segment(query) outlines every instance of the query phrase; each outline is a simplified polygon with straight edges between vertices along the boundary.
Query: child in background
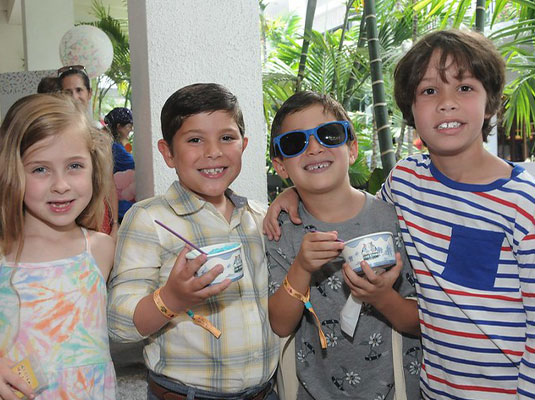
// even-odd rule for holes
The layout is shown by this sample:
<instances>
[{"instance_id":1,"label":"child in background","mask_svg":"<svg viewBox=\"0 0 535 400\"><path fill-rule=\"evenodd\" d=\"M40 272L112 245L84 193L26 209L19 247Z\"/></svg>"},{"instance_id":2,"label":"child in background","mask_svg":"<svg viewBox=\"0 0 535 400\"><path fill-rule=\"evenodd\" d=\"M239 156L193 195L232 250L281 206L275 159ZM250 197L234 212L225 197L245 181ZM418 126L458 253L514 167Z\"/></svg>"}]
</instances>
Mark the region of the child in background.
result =
<instances>
[{"instance_id":1,"label":"child in background","mask_svg":"<svg viewBox=\"0 0 535 400\"><path fill-rule=\"evenodd\" d=\"M505 75L504 61L490 40L477 33L452 30L434 32L423 38L400 60L395 71L395 99L408 124L414 126L430 152L400 161L390 174L381 191L381 198L395 205L409 256L417 278L424 357L421 379L425 399L450 398L497 400L535 398L535 179L524 170L489 153L482 145L491 129L490 119L500 107Z\"/></svg>"},{"instance_id":2,"label":"child in background","mask_svg":"<svg viewBox=\"0 0 535 400\"><path fill-rule=\"evenodd\" d=\"M421 377L422 392L425 399L509 400L535 398L535 179L521 167L505 161L488 152L483 145L492 127L490 118L499 110L505 78L505 63L491 41L478 33L453 30L433 32L421 39L400 61L395 71L395 99L408 124L414 126L430 153L415 155L399 162L391 172L380 193L382 198L395 206L409 257L416 275L424 356ZM275 238L279 234L272 218L264 226ZM289 190L284 196L297 200ZM280 204L272 212L277 214Z\"/></svg>"},{"instance_id":3,"label":"child in background","mask_svg":"<svg viewBox=\"0 0 535 400\"><path fill-rule=\"evenodd\" d=\"M348 169L358 155L356 138L349 118L342 106L327 95L305 91L296 93L283 104L273 120L271 136L271 154L274 168L283 179L291 178L300 197L299 211L304 225L294 225L286 214L280 214L281 241L267 243L270 278L269 316L272 328L281 338L295 332L296 368L299 380L298 399L330 399L347 398L368 400L375 398L387 399L402 398L413 400L419 398L419 339L403 335L401 352L396 352L392 344L392 328L415 335L419 334L417 302L403 297L415 295L414 287L410 283L410 266L403 251L403 264L398 253L396 266L378 276L363 261L364 276L359 276L339 257L345 243L337 239L347 240L379 231L390 231L397 239L400 235L394 208L368 194L350 187ZM341 332L340 313L350 294L365 303L353 337ZM315 314L304 308L304 299L308 295ZM399 364L396 372L393 358L399 354ZM404 373L406 379L394 379L397 372ZM323 345L320 339L325 336Z\"/></svg>"},{"instance_id":4,"label":"child in background","mask_svg":"<svg viewBox=\"0 0 535 400\"><path fill-rule=\"evenodd\" d=\"M46 76L48 77L43 77L40 81L37 88L37 93L57 93L61 91L61 87L58 78L56 77L50 76Z\"/></svg>"},{"instance_id":5,"label":"child in background","mask_svg":"<svg viewBox=\"0 0 535 400\"><path fill-rule=\"evenodd\" d=\"M112 151L114 163L113 171L115 187L117 192L118 204L118 222L121 223L125 214L135 201L135 163L132 154L126 150L125 146L129 143L128 138L133 126L133 117L130 109L123 107L118 107L113 109L105 116L104 121L113 138Z\"/></svg>"},{"instance_id":6,"label":"child in background","mask_svg":"<svg viewBox=\"0 0 535 400\"><path fill-rule=\"evenodd\" d=\"M93 128L83 108L64 95L37 94L20 99L9 110L0 129L0 167L1 173L0 213L0 357L0 399L17 400L13 390L18 389L31 398L36 395L9 369L16 363L29 357L36 361L35 367L44 372L46 388L35 398L42 400L66 398L115 399L115 374L110 355L106 319L106 281L113 262L114 242L112 238L96 231L104 213L103 198L111 169L110 144L106 137Z\"/></svg>"},{"instance_id":7,"label":"child in background","mask_svg":"<svg viewBox=\"0 0 535 400\"><path fill-rule=\"evenodd\" d=\"M243 116L235 96L221 85L208 83L186 86L169 97L162 109L161 118L163 137L157 145L168 167L175 170L179 179L172 184L166 194L138 202L127 212L119 229L116 260L110 281L109 312L109 328L112 339L123 342L133 342L145 339L144 358L149 371L148 400L189 398L218 399L277 399L272 389L279 352L279 341L270 328L268 317L268 276L262 233L262 221L266 208L235 193L228 187L240 173L242 154L247 145ZM199 247L227 242L242 243L243 278L232 283L227 279L218 284L207 286L223 271L220 265L198 278L194 274L206 259L204 255L188 261L185 256L191 249L181 240L157 224L155 220L161 221ZM198 316L222 331L219 338L199 324Z\"/></svg>"}]
</instances>

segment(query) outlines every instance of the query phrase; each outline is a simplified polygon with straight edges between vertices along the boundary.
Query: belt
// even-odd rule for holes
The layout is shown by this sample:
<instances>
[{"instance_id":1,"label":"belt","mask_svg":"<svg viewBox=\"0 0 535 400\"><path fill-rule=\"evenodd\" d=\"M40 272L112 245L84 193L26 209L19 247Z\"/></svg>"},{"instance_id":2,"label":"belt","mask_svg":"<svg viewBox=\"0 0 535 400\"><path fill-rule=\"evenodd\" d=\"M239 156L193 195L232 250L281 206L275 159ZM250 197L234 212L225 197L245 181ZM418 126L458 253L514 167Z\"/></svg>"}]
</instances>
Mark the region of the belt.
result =
<instances>
[{"instance_id":1,"label":"belt","mask_svg":"<svg viewBox=\"0 0 535 400\"><path fill-rule=\"evenodd\" d=\"M156 383L149 375L148 380L148 385L153 394L160 400L187 400L187 395L181 394L170 390ZM270 393L272 389L272 385L268 384L266 387L256 394L252 395L252 396L240 398L240 400L263 400L266 395ZM201 400L214 400L213 398L205 397L201 397L195 396L194 399Z\"/></svg>"}]
</instances>

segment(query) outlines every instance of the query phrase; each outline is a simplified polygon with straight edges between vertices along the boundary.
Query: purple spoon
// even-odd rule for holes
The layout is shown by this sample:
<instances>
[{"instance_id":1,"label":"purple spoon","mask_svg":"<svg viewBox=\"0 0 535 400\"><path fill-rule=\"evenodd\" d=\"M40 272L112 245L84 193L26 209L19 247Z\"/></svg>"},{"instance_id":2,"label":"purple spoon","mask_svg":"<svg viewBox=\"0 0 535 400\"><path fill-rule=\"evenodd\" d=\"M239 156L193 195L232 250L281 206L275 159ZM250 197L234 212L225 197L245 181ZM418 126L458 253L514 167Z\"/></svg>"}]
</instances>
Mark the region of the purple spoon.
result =
<instances>
[{"instance_id":1,"label":"purple spoon","mask_svg":"<svg viewBox=\"0 0 535 400\"><path fill-rule=\"evenodd\" d=\"M314 227L305 227L305 229L306 231L311 233L316 232L321 232L319 231ZM344 243L344 241L340 239L336 239L335 241Z\"/></svg>"},{"instance_id":2,"label":"purple spoon","mask_svg":"<svg viewBox=\"0 0 535 400\"><path fill-rule=\"evenodd\" d=\"M196 250L202 254L207 254L206 252L202 250L191 242L170 228L161 222L157 220L153 220L155 222L182 240L191 247Z\"/></svg>"}]
</instances>

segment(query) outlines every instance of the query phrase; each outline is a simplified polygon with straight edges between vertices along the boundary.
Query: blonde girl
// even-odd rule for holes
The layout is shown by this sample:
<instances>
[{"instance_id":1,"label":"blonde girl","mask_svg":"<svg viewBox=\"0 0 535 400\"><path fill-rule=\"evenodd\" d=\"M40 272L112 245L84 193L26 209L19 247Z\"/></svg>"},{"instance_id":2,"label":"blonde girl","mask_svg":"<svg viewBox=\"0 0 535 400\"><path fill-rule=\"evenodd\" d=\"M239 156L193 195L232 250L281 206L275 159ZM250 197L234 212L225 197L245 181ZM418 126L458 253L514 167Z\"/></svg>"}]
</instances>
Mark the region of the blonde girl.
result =
<instances>
[{"instance_id":1,"label":"blonde girl","mask_svg":"<svg viewBox=\"0 0 535 400\"><path fill-rule=\"evenodd\" d=\"M94 128L80 105L63 95L37 94L20 99L9 110L0 128L0 305L0 400L16 400L15 389L28 397L41 400L56 399L115 399L115 374L109 351L106 320L106 281L113 262L114 240L107 235L97 232L104 213L104 199L111 172L111 146L107 138ZM32 369L41 374L38 386L32 390L12 369L17 363L30 361Z\"/></svg>"}]
</instances>

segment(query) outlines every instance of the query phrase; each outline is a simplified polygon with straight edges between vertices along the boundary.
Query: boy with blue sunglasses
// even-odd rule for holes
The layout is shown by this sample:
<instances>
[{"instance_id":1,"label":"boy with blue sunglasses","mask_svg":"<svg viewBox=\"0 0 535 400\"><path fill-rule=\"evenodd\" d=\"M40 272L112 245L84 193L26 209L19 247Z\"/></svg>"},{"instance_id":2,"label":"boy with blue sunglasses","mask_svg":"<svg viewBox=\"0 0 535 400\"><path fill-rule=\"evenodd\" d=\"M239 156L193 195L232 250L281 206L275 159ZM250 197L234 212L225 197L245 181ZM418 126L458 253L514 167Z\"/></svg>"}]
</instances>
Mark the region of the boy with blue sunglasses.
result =
<instances>
[{"instance_id":1,"label":"boy with blue sunglasses","mask_svg":"<svg viewBox=\"0 0 535 400\"><path fill-rule=\"evenodd\" d=\"M281 338L295 333L296 367L299 383L297 399L322 399L347 397L355 399L370 399L378 397L388 399L419 398L420 343L417 338L403 335L399 353L392 348L392 329L418 336L419 326L416 302L404 298L415 294L410 268L404 249L400 249L395 267L378 276L363 262L364 276L359 276L339 257L345 240L381 231L392 232L400 245L400 234L394 207L350 186L348 168L357 159L358 147L349 117L341 105L327 95L304 91L295 94L285 102L275 116L272 126L270 150L274 168L281 177L291 179L300 197L299 212L303 224L294 225L287 214L281 213L279 220L282 240L267 242L268 263L270 278L269 316L272 328ZM341 331L340 312L350 295L365 303L353 337ZM394 365L398 360L399 365L396 371Z\"/></svg>"},{"instance_id":2,"label":"boy with blue sunglasses","mask_svg":"<svg viewBox=\"0 0 535 400\"><path fill-rule=\"evenodd\" d=\"M349 129L350 123L344 120L324 123L314 128L306 130L299 130L287 132L275 137L273 141L273 150L275 155L288 158L295 157L303 153L309 145L309 138L312 136L324 147L332 148L340 146L349 140L351 141L355 139Z\"/></svg>"}]
</instances>

